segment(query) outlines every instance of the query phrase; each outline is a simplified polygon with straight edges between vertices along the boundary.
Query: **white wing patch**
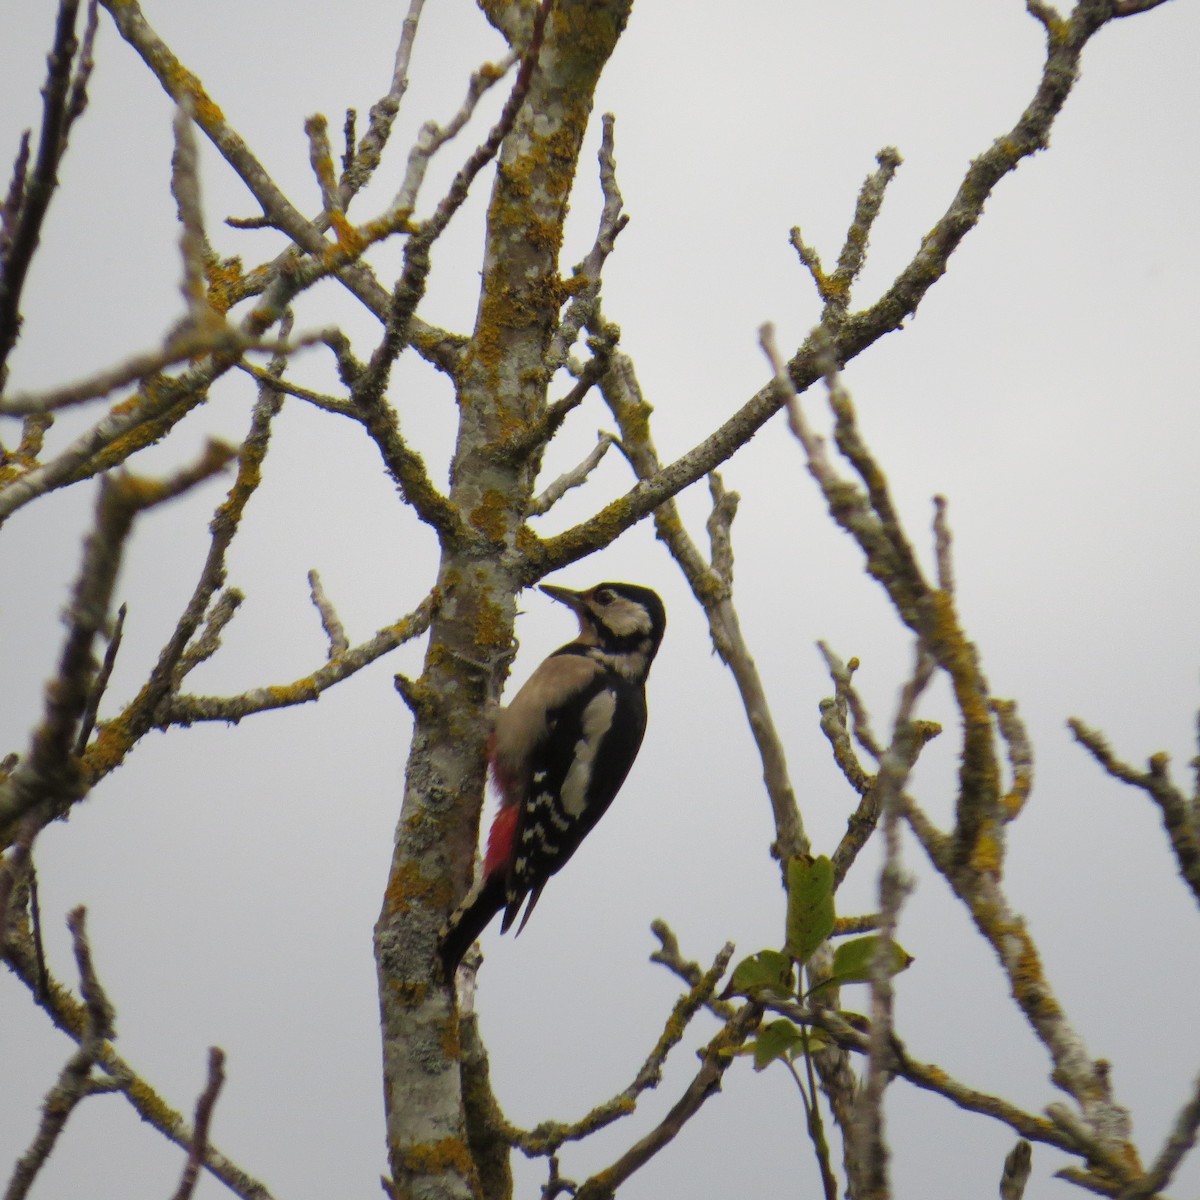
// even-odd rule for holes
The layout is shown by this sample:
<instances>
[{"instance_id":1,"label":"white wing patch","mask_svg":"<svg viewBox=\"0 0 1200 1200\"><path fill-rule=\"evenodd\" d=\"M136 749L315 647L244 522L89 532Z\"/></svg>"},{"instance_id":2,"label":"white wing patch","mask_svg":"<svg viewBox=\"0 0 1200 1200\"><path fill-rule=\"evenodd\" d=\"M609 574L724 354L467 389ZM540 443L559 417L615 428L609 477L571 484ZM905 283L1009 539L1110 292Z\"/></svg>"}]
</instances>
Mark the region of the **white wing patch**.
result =
<instances>
[{"instance_id":1,"label":"white wing patch","mask_svg":"<svg viewBox=\"0 0 1200 1200\"><path fill-rule=\"evenodd\" d=\"M578 818L585 811L587 793L594 761L604 736L611 727L616 708L617 697L615 691L607 689L600 692L589 702L582 715L582 735L576 744L573 762L565 777L561 792L562 807L571 817Z\"/></svg>"}]
</instances>

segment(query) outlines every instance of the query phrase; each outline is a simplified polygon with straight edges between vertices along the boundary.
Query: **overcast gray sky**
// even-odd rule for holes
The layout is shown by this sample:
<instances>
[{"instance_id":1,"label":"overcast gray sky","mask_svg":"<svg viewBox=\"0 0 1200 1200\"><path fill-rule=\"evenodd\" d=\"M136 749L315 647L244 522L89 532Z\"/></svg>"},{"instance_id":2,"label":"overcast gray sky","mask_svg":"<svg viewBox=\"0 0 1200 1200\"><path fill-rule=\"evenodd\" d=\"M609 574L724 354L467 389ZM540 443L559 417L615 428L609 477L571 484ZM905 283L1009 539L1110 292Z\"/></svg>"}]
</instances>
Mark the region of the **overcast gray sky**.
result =
<instances>
[{"instance_id":1,"label":"overcast gray sky","mask_svg":"<svg viewBox=\"0 0 1200 1200\"><path fill-rule=\"evenodd\" d=\"M1108 781L1068 736L1068 715L1103 728L1131 762L1166 749L1185 784L1200 690L1200 399L1195 362L1200 241L1196 212L1200 13L1177 0L1099 34L1049 148L1006 180L915 318L851 365L845 380L922 553L935 492L949 498L961 611L995 693L1018 700L1036 744L1036 791L1011 835L1007 882L1040 945L1052 985L1133 1114L1144 1157L1152 1158L1200 1066L1195 1010L1200 928L1149 801ZM419 668L420 646L405 648L307 708L152 737L70 819L42 836L37 855L52 966L74 980L62 915L86 902L98 966L118 1011L119 1048L177 1106L190 1112L213 1042L230 1056L212 1138L283 1200L377 1195L384 1156L372 939L397 816L408 724L390 675ZM618 174L631 220L605 273L605 310L636 363L665 460L690 448L769 378L755 331L770 319L790 352L820 316L817 298L787 239L793 224L832 263L876 151L892 144L905 158L876 227L858 304L884 289L946 207L969 161L1013 125L1039 77L1044 33L1017 0L681 5L640 1L601 85L596 111L615 112ZM651 919L665 917L699 960L731 938L745 954L780 941L783 905L767 850L773 832L747 728L677 571L644 525L559 582L631 579L662 591L671 623L649 686L651 722L642 756L622 795L516 941L488 935L478 1001L500 1100L516 1123L573 1118L627 1084L655 1039L679 988L648 956ZM12 388L47 388L156 344L182 313L170 172L170 103L104 16L89 110L77 127L31 279ZM192 677L197 691L229 692L306 674L325 654L304 574L317 567L355 642L412 608L431 584L436 546L401 508L366 441L329 415L289 401L229 571L248 596L219 657ZM774 419L723 473L744 499L734 531L739 609L776 709L809 834L818 853L835 847L853 803L817 728L817 703L830 689L814 641L862 659L861 686L886 729L910 649L854 547L831 525L785 425ZM404 4L145 0L145 13L301 209L318 209L302 120L367 107L387 89ZM911 843L905 857L918 882L899 935L917 962L898 982L899 1029L914 1054L1036 1111L1055 1098L1044 1055L1009 1004L997 966ZM816 1177L791 1079L737 1064L719 1097L621 1194L631 1200L815 1193ZM0 538L0 755L28 744L94 491L89 483L21 511ZM131 610L110 697L129 699L192 591L220 483L140 523L118 591ZM896 1083L888 1108L897 1196L992 1195L1013 1134ZM173 1189L182 1159L115 1097L84 1104L34 1194L151 1200ZM468 71L503 48L468 0L428 0L392 156L356 209L360 220L391 198L416 126L458 108ZM67 1046L9 976L0 977L0 1174L25 1145ZM36 124L53 4L12 5L0 44L0 161L12 162L21 128ZM487 178L436 249L426 318L462 331L473 324ZM410 436L442 479L456 411L443 379L407 363L390 390ZM259 262L281 243L219 224L256 206L207 147L202 179L211 234L222 251ZM684 1048L636 1120L563 1155L563 1174L582 1179L663 1115L695 1068ZM234 380L139 467L182 461L212 431L243 437L253 389ZM572 632L568 615L534 592L526 597L514 684ZM913 789L937 820L948 822L957 768L953 729L924 755ZM299 305L299 329L340 321L365 355L377 330L328 283ZM615 454L544 523L561 529L628 488L628 471ZM598 210L595 124L576 187L565 264L590 246ZM592 397L547 458L547 478L581 458L609 421ZM497 96L432 171L424 210L495 115ZM1038 1147L1029 1200L1067 1196L1056 1155ZM862 861L839 898L843 913L874 908L875 879ZM315 352L295 372L318 388L334 378ZM682 507L701 538L708 493L695 488ZM535 1197L540 1172L518 1160L520 1196ZM949 717L945 692L933 688L923 715ZM372 259L386 280L399 254L386 246ZM1194 1163L1171 1192L1200 1191ZM698 1020L689 1047L713 1034Z\"/></svg>"}]
</instances>

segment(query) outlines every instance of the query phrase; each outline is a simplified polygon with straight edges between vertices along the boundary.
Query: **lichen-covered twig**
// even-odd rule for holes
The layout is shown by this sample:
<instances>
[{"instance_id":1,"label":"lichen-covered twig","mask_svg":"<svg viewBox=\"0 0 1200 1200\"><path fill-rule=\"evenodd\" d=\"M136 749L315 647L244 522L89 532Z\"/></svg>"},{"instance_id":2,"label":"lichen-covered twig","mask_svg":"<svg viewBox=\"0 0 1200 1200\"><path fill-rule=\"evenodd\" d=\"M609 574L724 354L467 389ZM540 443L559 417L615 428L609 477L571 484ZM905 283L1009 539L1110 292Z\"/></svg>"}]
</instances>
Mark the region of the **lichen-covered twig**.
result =
<instances>
[{"instance_id":1,"label":"lichen-covered twig","mask_svg":"<svg viewBox=\"0 0 1200 1200\"><path fill-rule=\"evenodd\" d=\"M88 83L93 66L93 48L97 22L96 0L89 0L82 47L75 34L79 0L60 0L53 45L49 56L46 82L42 88L43 114L37 153L29 171L26 134L3 209L3 234L0 238L0 392L7 380L7 361L20 333L20 304L23 288L52 195L58 183L58 169L66 152L71 128L86 106Z\"/></svg>"},{"instance_id":2,"label":"lichen-covered twig","mask_svg":"<svg viewBox=\"0 0 1200 1200\"><path fill-rule=\"evenodd\" d=\"M527 513L530 517L544 515L568 490L581 486L600 463L608 450L617 441L611 434L601 431L598 435L597 444L579 464L552 481L538 494L531 499L528 506Z\"/></svg>"},{"instance_id":3,"label":"lichen-covered twig","mask_svg":"<svg viewBox=\"0 0 1200 1200\"><path fill-rule=\"evenodd\" d=\"M185 674L215 650L220 629L234 613L241 594L226 599L219 622L210 622L205 646L191 647L215 595L226 581L225 560L229 546L238 532L246 506L260 484L274 418L283 402L277 392L264 382L252 413L250 428L238 452L238 473L224 501L217 508L210 524L211 536L209 549L192 594L170 637L160 652L150 676L137 695L116 720L107 723L87 757L92 783L123 760L126 753L154 724L157 711L167 698L177 691ZM270 376L281 374L286 360L281 353L272 360ZM282 328L285 338L290 330L290 316L285 316ZM97 771L97 759L105 765Z\"/></svg>"},{"instance_id":4,"label":"lichen-covered twig","mask_svg":"<svg viewBox=\"0 0 1200 1200\"><path fill-rule=\"evenodd\" d=\"M86 705L80 721L74 751L77 756L83 754L93 731L100 704L108 684L122 640L124 624L127 613L127 605L122 603L118 608L111 632L108 636L105 654L100 669L90 687Z\"/></svg>"},{"instance_id":5,"label":"lichen-covered twig","mask_svg":"<svg viewBox=\"0 0 1200 1200\"><path fill-rule=\"evenodd\" d=\"M369 181L380 161L408 85L409 67L415 38L425 0L411 0L403 22L394 62L392 78L387 92L370 108L368 129L355 148L352 144L352 135L348 140L348 153L339 187L341 205L345 210L360 189Z\"/></svg>"},{"instance_id":6,"label":"lichen-covered twig","mask_svg":"<svg viewBox=\"0 0 1200 1200\"><path fill-rule=\"evenodd\" d=\"M900 799L924 742L914 723L915 706L933 674L934 663L918 641L914 671L902 690L891 742L882 757L873 790L882 814L885 854L879 882L880 935L871 970L871 1020L865 1077L855 1107L855 1118L849 1130L849 1154L856 1160L865 1197L875 1200L886 1200L890 1193L883 1099L890 1077L894 1023L892 973L891 966L900 907L911 886L903 870L900 858Z\"/></svg>"},{"instance_id":7,"label":"lichen-covered twig","mask_svg":"<svg viewBox=\"0 0 1200 1200\"><path fill-rule=\"evenodd\" d=\"M17 393L0 400L0 416L45 414L100 398L137 381L152 379L171 365L209 355L238 356L248 353L288 354L315 342L327 340L328 331L300 334L293 341L248 336L231 325L211 324L200 328L187 325L172 333L161 348L136 354L114 366L100 371L76 383L63 385L42 393Z\"/></svg>"},{"instance_id":8,"label":"lichen-covered twig","mask_svg":"<svg viewBox=\"0 0 1200 1200\"><path fill-rule=\"evenodd\" d=\"M137 513L176 496L221 470L234 454L231 449L213 441L197 461L165 480L152 480L121 473L105 478L100 489L92 531L86 540L81 564L68 610L67 633L56 674L47 684L43 720L31 739L30 749L14 772L0 786L0 845L8 844L15 831L15 822L36 810L42 823L62 815L86 790L86 774L74 749L96 669L92 651L95 636L106 626L115 580L130 529Z\"/></svg>"},{"instance_id":9,"label":"lichen-covered twig","mask_svg":"<svg viewBox=\"0 0 1200 1200\"><path fill-rule=\"evenodd\" d=\"M1146 772L1139 771L1116 757L1103 735L1075 718L1068 723L1075 738L1087 749L1106 772L1114 778L1145 791L1159 808L1181 875L1200 902L1200 821L1184 793L1172 783L1169 772L1169 760L1165 753L1154 754L1149 760Z\"/></svg>"},{"instance_id":10,"label":"lichen-covered twig","mask_svg":"<svg viewBox=\"0 0 1200 1200\"><path fill-rule=\"evenodd\" d=\"M712 559L707 562L684 527L674 500L666 500L654 514L656 532L680 567L707 618L715 649L734 677L762 763L764 781L777 833L771 850L782 864L795 854L808 852L808 842L791 781L782 740L775 726L761 678L743 633L733 600L733 561L730 530L737 508L738 495L726 492L718 474L709 478L713 505L709 526ZM614 349L599 386L621 432L621 446L639 478L653 477L661 468L648 423L650 406L644 399L629 357Z\"/></svg>"},{"instance_id":11,"label":"lichen-covered twig","mask_svg":"<svg viewBox=\"0 0 1200 1200\"><path fill-rule=\"evenodd\" d=\"M192 640L179 659L172 678L179 684L196 667L207 661L220 649L222 633L237 612L246 597L239 589L230 587L223 589L209 609L203 628Z\"/></svg>"},{"instance_id":12,"label":"lichen-covered twig","mask_svg":"<svg viewBox=\"0 0 1200 1200\"><path fill-rule=\"evenodd\" d=\"M18 883L30 869L31 859L31 849L40 827L35 816L29 815L21 822L6 855L0 862L0 956L2 956L8 934L10 906Z\"/></svg>"},{"instance_id":13,"label":"lichen-covered twig","mask_svg":"<svg viewBox=\"0 0 1200 1200\"><path fill-rule=\"evenodd\" d=\"M317 610L329 642L327 656L331 661L349 650L349 642L343 625L332 603L325 592L319 574L315 568L308 572L308 579L312 603Z\"/></svg>"},{"instance_id":14,"label":"lichen-covered twig","mask_svg":"<svg viewBox=\"0 0 1200 1200\"><path fill-rule=\"evenodd\" d=\"M923 238L916 253L885 294L870 307L849 313L837 324L827 354L843 365L908 319L948 268L952 254L979 221L986 203L1002 179L1047 144L1051 128L1073 88L1084 49L1093 35L1114 15L1110 0L1082 0L1047 43L1046 55L1035 93L1013 126L973 159L946 211ZM676 461L665 466L586 521L540 544L531 567L536 578L566 565L606 545L661 504L720 465L787 402L774 383L756 393L719 428ZM825 371L819 360L826 351L811 338L787 362L787 373L796 392L804 393Z\"/></svg>"},{"instance_id":15,"label":"lichen-covered twig","mask_svg":"<svg viewBox=\"0 0 1200 1200\"><path fill-rule=\"evenodd\" d=\"M232 696L205 696L174 692L163 700L155 711L152 726L158 728L212 721L235 723L254 713L279 709L315 701L327 690L428 629L435 603L432 593L411 613L378 631L371 637L306 675L286 683L258 687ZM134 715L128 707L119 717L103 724L84 761L88 779L93 784L119 766L135 743L134 732L138 727L129 719Z\"/></svg>"},{"instance_id":16,"label":"lichen-covered twig","mask_svg":"<svg viewBox=\"0 0 1200 1200\"><path fill-rule=\"evenodd\" d=\"M830 329L836 328L846 316L851 296L852 286L865 264L870 231L879 212L885 191L901 162L900 154L893 148L887 146L875 156L879 168L865 180L860 190L853 219L847 233L836 268L831 275L824 271L818 251L805 243L798 225L791 230L790 240L802 263L809 272L824 303L822 325Z\"/></svg>"},{"instance_id":17,"label":"lichen-covered twig","mask_svg":"<svg viewBox=\"0 0 1200 1200\"><path fill-rule=\"evenodd\" d=\"M664 966L694 989L699 984L705 972L698 962L683 958L676 935L663 919L657 919L651 923L651 931L660 943L660 947L650 955L650 961ZM728 1021L736 1011L735 1005L726 1000L710 997L704 1004L720 1021Z\"/></svg>"},{"instance_id":18,"label":"lichen-covered twig","mask_svg":"<svg viewBox=\"0 0 1200 1200\"><path fill-rule=\"evenodd\" d=\"M217 1097L224 1082L224 1053L219 1047L211 1047L209 1052L207 1084L197 1101L193 1137L179 1186L173 1196L173 1200L191 1200L198 1180L208 1146L208 1132Z\"/></svg>"},{"instance_id":19,"label":"lichen-covered twig","mask_svg":"<svg viewBox=\"0 0 1200 1200\"><path fill-rule=\"evenodd\" d=\"M1012 778L1011 786L1002 799L1002 815L1005 820L1011 820L1018 816L1032 791L1034 762L1032 745L1023 722L1019 716L1016 701L993 698L991 704L998 730L1006 745Z\"/></svg>"},{"instance_id":20,"label":"lichen-covered twig","mask_svg":"<svg viewBox=\"0 0 1200 1200\"><path fill-rule=\"evenodd\" d=\"M867 572L882 585L902 621L911 629L952 684L963 723L963 748L955 834L958 858L965 860L976 853L985 838L997 870L1002 853L999 774L988 688L973 649L960 626L952 595L928 583L894 509L886 478L859 432L853 405L830 356L821 359L828 370L829 405L834 412L836 447L859 475L861 487L841 478L821 437L813 430L774 346L772 329L763 327L763 347L776 368L775 384L786 395L791 429L804 448L808 468L823 493L832 517L858 544L865 557Z\"/></svg>"},{"instance_id":21,"label":"lichen-covered twig","mask_svg":"<svg viewBox=\"0 0 1200 1200\"><path fill-rule=\"evenodd\" d=\"M950 836L940 834L909 798L904 796L905 816L938 870L943 874L997 954L1009 978L1014 998L1055 1062L1055 1081L1077 1100L1084 1125L1107 1161L1135 1160L1128 1113L1113 1101L1104 1072L1093 1062L1051 990L1024 922L1011 910L1001 884L1004 849L1004 826L1010 815L1003 804L991 697L974 651L958 619L952 596L928 583L903 530L883 474L858 429L852 402L827 356L830 407L834 415L837 448L858 474L862 486L841 479L821 438L814 432L788 379L777 370L776 385L786 396L793 430L804 447L809 470L818 483L834 518L856 541L865 555L867 570L886 591L899 617L916 635L928 655L950 679L964 729L955 830Z\"/></svg>"},{"instance_id":22,"label":"lichen-covered twig","mask_svg":"<svg viewBox=\"0 0 1200 1200\"><path fill-rule=\"evenodd\" d=\"M120 1092L142 1120L157 1130L172 1143L189 1152L195 1143L195 1132L181 1114L170 1106L113 1048L110 1042L100 1046L96 1061L107 1077L97 1082L96 1086ZM88 1021L86 1007L52 976L48 976L46 986L41 985L30 931L24 926L12 933L4 950L4 959L11 971L30 991L36 1003L46 1011L56 1027L79 1043L86 1037ZM204 1167L242 1200L272 1200L268 1189L209 1144L204 1151Z\"/></svg>"},{"instance_id":23,"label":"lichen-covered twig","mask_svg":"<svg viewBox=\"0 0 1200 1200\"><path fill-rule=\"evenodd\" d=\"M275 380L264 370L246 362L239 362L238 368L261 382L268 382L273 389L311 404L315 407L339 416L348 417L356 421L361 419L350 401L305 387L284 379Z\"/></svg>"},{"instance_id":24,"label":"lichen-covered twig","mask_svg":"<svg viewBox=\"0 0 1200 1200\"><path fill-rule=\"evenodd\" d=\"M528 1131L507 1127L509 1141L529 1157L553 1155L567 1142L583 1139L634 1111L639 1097L646 1090L655 1088L661 1081L663 1068L668 1055L681 1039L688 1025L699 1010L710 1002L733 954L733 945L727 943L717 955L712 966L693 983L689 991L679 998L667 1019L662 1033L633 1080L626 1088L592 1110L578 1121L567 1124L549 1120Z\"/></svg>"},{"instance_id":25,"label":"lichen-covered twig","mask_svg":"<svg viewBox=\"0 0 1200 1200\"><path fill-rule=\"evenodd\" d=\"M999 1190L1001 1200L1021 1200L1032 1169L1032 1146L1027 1140L1021 1138L1005 1158Z\"/></svg>"},{"instance_id":26,"label":"lichen-covered twig","mask_svg":"<svg viewBox=\"0 0 1200 1200\"><path fill-rule=\"evenodd\" d=\"M1155 1161L1143 1176L1119 1193L1119 1200L1149 1200L1168 1184L1185 1156L1195 1145L1200 1127L1200 1076L1193 1085L1192 1093L1181 1109Z\"/></svg>"},{"instance_id":27,"label":"lichen-covered twig","mask_svg":"<svg viewBox=\"0 0 1200 1200\"><path fill-rule=\"evenodd\" d=\"M602 117L601 145L598 152L599 172L603 202L594 244L584 259L576 265L569 286L576 289L552 341L547 356L547 368L554 371L564 362L581 329L594 321L601 288L601 279L604 265L614 246L617 237L630 219L623 211L623 199L617 182L614 146L615 116L606 113Z\"/></svg>"},{"instance_id":28,"label":"lichen-covered twig","mask_svg":"<svg viewBox=\"0 0 1200 1200\"><path fill-rule=\"evenodd\" d=\"M701 1066L680 1098L660 1123L619 1157L607 1168L590 1177L577 1191L575 1200L610 1200L619 1186L669 1143L714 1093L719 1090L723 1074L733 1060L734 1053L760 1020L761 1012L755 1003L746 1003L727 1023L710 1043L700 1052Z\"/></svg>"},{"instance_id":29,"label":"lichen-covered twig","mask_svg":"<svg viewBox=\"0 0 1200 1200\"><path fill-rule=\"evenodd\" d=\"M845 663L823 642L817 642L835 687L835 696L822 700L820 727L830 744L835 762L860 799L858 806L848 819L846 831L831 857L834 873L835 889L839 886L877 826L880 810L877 777L864 768L854 748L855 741L879 763L885 751L878 743L872 730L869 714L853 682L853 675L859 666L857 658ZM924 743L939 735L942 727L935 722L914 719L910 724L912 734Z\"/></svg>"},{"instance_id":30,"label":"lichen-covered twig","mask_svg":"<svg viewBox=\"0 0 1200 1200\"><path fill-rule=\"evenodd\" d=\"M189 322L201 325L222 319L207 303L206 267L215 260L205 230L200 190L197 147L192 124L192 99L186 95L177 106L173 124L175 150L172 159L171 191L175 199L180 226L180 249L183 266L181 292L186 302Z\"/></svg>"},{"instance_id":31,"label":"lichen-covered twig","mask_svg":"<svg viewBox=\"0 0 1200 1200\"><path fill-rule=\"evenodd\" d=\"M17 1160L3 1200L23 1200L49 1157L70 1116L81 1101L98 1090L112 1090L111 1084L93 1078L92 1071L100 1060L107 1041L113 1036L113 1010L95 972L86 935L85 910L80 906L69 914L68 919L77 965L80 972L84 1019L78 1047L63 1068L42 1104L42 1119L30 1145Z\"/></svg>"},{"instance_id":32,"label":"lichen-covered twig","mask_svg":"<svg viewBox=\"0 0 1200 1200\"><path fill-rule=\"evenodd\" d=\"M288 199L238 133L230 125L197 76L186 68L150 25L136 0L100 0L114 21L123 39L138 53L176 104L190 96L197 124L256 199L272 224L286 234L310 260L308 272L301 270L295 253L289 250L228 288L227 304L257 295L263 297L244 323L257 335L274 322L297 292L325 275L332 275L381 320L386 320L390 297L366 264L358 261L359 245L338 253L324 236L321 221L310 221ZM412 341L419 353L444 370L447 365L447 334L414 318Z\"/></svg>"},{"instance_id":33,"label":"lichen-covered twig","mask_svg":"<svg viewBox=\"0 0 1200 1200\"><path fill-rule=\"evenodd\" d=\"M83 433L48 462L33 467L0 488L0 524L26 504L63 485L85 479L122 464L134 451L159 440L188 412L202 401L212 383L228 370L240 351L240 340L235 334L228 353L218 352L172 379L154 375L145 380L137 396L113 408L109 414Z\"/></svg>"},{"instance_id":34,"label":"lichen-covered twig","mask_svg":"<svg viewBox=\"0 0 1200 1200\"><path fill-rule=\"evenodd\" d=\"M436 152L458 135L472 117L481 99L497 82L505 77L511 68L522 57L518 52L511 51L499 64L486 63L471 75L465 99L460 107L444 126L428 120L422 127L415 143L410 150L403 180L389 207L391 214L413 214L430 163Z\"/></svg>"},{"instance_id":35,"label":"lichen-covered twig","mask_svg":"<svg viewBox=\"0 0 1200 1200\"><path fill-rule=\"evenodd\" d=\"M389 459L387 450L401 440L397 421L389 417L384 392L394 360L409 343L411 321L426 290L432 247L465 201L478 174L496 156L514 124L531 86L552 0L543 0L536 11L531 39L522 56L516 80L494 127L461 167L431 216L414 227L405 244L403 271L392 292L383 338L354 389L354 403L364 414L366 426L375 438L386 437L379 445L394 474L408 498L422 518L435 526L443 536L462 536L456 513L444 504L431 504L432 486L425 477L417 488L403 470L414 471L414 452ZM444 132L429 125L431 152L464 123L482 91L493 77L485 75L477 85L473 78L472 93L456 121ZM412 211L407 201L397 197L396 206L402 212Z\"/></svg>"}]
</instances>

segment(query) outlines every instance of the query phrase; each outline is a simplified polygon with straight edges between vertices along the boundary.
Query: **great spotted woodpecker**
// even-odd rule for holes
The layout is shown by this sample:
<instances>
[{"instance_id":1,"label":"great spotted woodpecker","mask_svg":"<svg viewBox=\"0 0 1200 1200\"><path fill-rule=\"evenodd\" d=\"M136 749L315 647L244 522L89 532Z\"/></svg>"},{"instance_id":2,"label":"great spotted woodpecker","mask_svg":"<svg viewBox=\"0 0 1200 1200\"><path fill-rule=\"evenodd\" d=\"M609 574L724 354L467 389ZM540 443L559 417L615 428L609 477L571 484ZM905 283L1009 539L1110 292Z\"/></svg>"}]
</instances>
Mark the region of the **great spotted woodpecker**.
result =
<instances>
[{"instance_id":1,"label":"great spotted woodpecker","mask_svg":"<svg viewBox=\"0 0 1200 1200\"><path fill-rule=\"evenodd\" d=\"M645 681L665 630L665 609L657 593L639 585L605 582L581 592L544 584L540 590L571 608L579 619L579 635L543 661L509 704L499 711L488 748L491 773L501 805L492 825L481 875L441 932L440 951L447 979L453 976L461 957L499 910L505 910L500 932L507 931L529 897L517 933L524 927L550 876L562 868L617 795L639 750L646 725Z\"/></svg>"}]
</instances>

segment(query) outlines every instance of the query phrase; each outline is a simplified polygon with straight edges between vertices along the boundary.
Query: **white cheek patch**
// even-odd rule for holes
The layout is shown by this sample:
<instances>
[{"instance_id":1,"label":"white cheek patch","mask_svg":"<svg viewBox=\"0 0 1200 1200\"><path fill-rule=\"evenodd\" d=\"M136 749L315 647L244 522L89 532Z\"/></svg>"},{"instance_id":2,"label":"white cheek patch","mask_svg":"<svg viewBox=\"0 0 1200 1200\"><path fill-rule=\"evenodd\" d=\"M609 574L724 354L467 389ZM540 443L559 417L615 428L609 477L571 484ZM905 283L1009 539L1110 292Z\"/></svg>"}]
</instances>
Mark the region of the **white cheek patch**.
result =
<instances>
[{"instance_id":1,"label":"white cheek patch","mask_svg":"<svg viewBox=\"0 0 1200 1200\"><path fill-rule=\"evenodd\" d=\"M611 605L605 612L602 624L618 637L625 638L639 633L648 635L651 631L651 621L648 613L641 605L626 601L619 604Z\"/></svg>"},{"instance_id":2,"label":"white cheek patch","mask_svg":"<svg viewBox=\"0 0 1200 1200\"><path fill-rule=\"evenodd\" d=\"M571 817L578 818L585 811L587 793L595 758L605 735L611 726L616 707L616 693L610 689L597 694L585 708L582 718L582 735L576 744L572 764L564 780L561 795L562 807Z\"/></svg>"}]
</instances>

